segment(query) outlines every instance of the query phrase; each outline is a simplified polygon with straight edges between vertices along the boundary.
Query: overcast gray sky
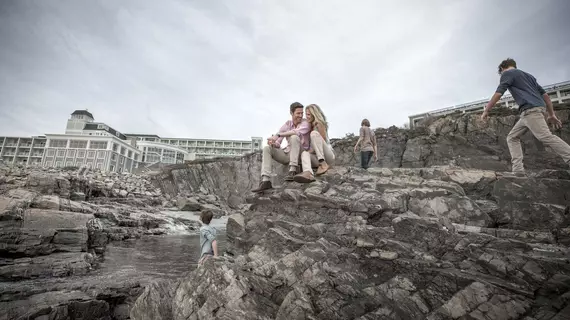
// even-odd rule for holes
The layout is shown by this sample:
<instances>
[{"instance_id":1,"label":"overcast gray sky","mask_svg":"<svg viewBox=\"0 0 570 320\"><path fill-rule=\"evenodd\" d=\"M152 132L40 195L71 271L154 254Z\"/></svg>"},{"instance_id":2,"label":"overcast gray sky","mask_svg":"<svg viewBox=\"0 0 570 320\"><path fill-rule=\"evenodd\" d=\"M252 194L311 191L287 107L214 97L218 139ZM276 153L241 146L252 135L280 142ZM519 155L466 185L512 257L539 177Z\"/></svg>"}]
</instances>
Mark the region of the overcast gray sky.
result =
<instances>
[{"instance_id":1,"label":"overcast gray sky","mask_svg":"<svg viewBox=\"0 0 570 320\"><path fill-rule=\"evenodd\" d=\"M248 139L252 136L266 137L277 130L289 117L288 106L295 101L320 104L329 119L331 137L341 137L350 132L357 132L362 118L367 117L375 128L406 123L407 115L490 97L498 83L497 66L505 57L514 57L521 69L533 73L543 85L570 80L569 0L438 0L396 1L368 0L339 1L294 0L282 1L236 0L197 1L167 0L0 0L0 135L22 136L64 132L67 117L76 109L88 109L99 120L124 133L144 133L170 137Z\"/></svg>"}]
</instances>

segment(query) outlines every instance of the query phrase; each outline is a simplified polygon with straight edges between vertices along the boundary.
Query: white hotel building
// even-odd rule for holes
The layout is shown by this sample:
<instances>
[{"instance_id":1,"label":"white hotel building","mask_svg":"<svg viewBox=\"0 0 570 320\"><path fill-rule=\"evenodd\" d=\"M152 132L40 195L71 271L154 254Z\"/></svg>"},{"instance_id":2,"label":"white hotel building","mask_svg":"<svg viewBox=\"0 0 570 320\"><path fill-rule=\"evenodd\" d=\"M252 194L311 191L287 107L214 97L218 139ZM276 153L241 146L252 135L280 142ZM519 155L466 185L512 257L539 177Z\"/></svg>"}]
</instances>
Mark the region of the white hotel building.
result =
<instances>
[{"instance_id":1,"label":"white hotel building","mask_svg":"<svg viewBox=\"0 0 570 320\"><path fill-rule=\"evenodd\" d=\"M238 156L261 149L262 138L255 137L248 141L174 138L161 138L155 135L146 135L124 134L103 123L95 122L92 114L86 110L76 110L71 115L64 134L48 134L44 136L24 137L0 137L0 161L9 164L21 164L34 166L55 167L74 167L85 166L113 172L131 172L136 168L141 166L145 167L157 163L174 164L199 158L230 157Z\"/></svg>"}]
</instances>

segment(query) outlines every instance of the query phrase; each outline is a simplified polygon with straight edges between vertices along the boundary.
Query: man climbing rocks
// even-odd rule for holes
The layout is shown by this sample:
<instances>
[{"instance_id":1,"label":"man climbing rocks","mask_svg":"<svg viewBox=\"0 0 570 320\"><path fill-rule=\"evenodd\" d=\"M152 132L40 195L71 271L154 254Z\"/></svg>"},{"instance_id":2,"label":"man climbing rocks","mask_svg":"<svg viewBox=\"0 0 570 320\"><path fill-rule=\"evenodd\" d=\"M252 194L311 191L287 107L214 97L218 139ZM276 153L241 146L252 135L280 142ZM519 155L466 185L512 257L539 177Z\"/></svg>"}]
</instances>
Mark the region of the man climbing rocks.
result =
<instances>
[{"instance_id":1,"label":"man climbing rocks","mask_svg":"<svg viewBox=\"0 0 570 320\"><path fill-rule=\"evenodd\" d=\"M303 120L304 106L297 102L293 102L290 107L290 112L292 119L287 121L280 129L279 132L267 139L267 145L263 149L262 159L261 180L259 187L251 191L254 192L261 192L272 188L270 177L272 170L272 159L285 165L289 164L289 171L284 180L291 182L296 174L302 150L309 150L310 146L310 139L311 125L305 118ZM286 149L281 149L281 143L284 137L288 142ZM311 167L309 158L309 163L305 163L304 167Z\"/></svg>"},{"instance_id":2,"label":"man climbing rocks","mask_svg":"<svg viewBox=\"0 0 570 320\"><path fill-rule=\"evenodd\" d=\"M517 174L524 175L523 155L520 138L523 134L530 130L534 136L546 146L550 147L553 151L563 158L566 163L570 165L570 146L560 138L550 132L547 122L553 124L556 129L560 129L562 124L555 114L550 98L543 88L538 84L536 78L530 74L518 69L515 60L509 58L501 62L498 67L498 71L501 76L500 81L496 92L488 103L481 117L482 120L487 120L490 110L500 99L504 92L508 89L519 107L520 119L514 126L507 137L507 142L512 160L512 171ZM546 122L544 116L545 110L547 115Z\"/></svg>"}]
</instances>

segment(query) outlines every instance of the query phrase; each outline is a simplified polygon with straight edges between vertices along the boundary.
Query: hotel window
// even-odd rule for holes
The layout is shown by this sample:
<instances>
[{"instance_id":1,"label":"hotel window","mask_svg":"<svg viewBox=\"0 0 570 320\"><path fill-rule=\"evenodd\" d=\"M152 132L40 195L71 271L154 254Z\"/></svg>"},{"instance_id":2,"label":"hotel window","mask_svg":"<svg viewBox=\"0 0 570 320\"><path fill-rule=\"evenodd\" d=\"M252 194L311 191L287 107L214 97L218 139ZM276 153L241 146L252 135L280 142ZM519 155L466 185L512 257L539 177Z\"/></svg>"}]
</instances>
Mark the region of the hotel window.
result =
<instances>
[{"instance_id":1,"label":"hotel window","mask_svg":"<svg viewBox=\"0 0 570 320\"><path fill-rule=\"evenodd\" d=\"M58 150L57 153L57 157L64 157L65 155L65 150Z\"/></svg>"},{"instance_id":2,"label":"hotel window","mask_svg":"<svg viewBox=\"0 0 570 320\"><path fill-rule=\"evenodd\" d=\"M77 157L80 158L84 158L85 156L85 151L78 151Z\"/></svg>"},{"instance_id":3,"label":"hotel window","mask_svg":"<svg viewBox=\"0 0 570 320\"><path fill-rule=\"evenodd\" d=\"M128 157L131 158L132 158L132 151L128 151Z\"/></svg>"},{"instance_id":4,"label":"hotel window","mask_svg":"<svg viewBox=\"0 0 570 320\"><path fill-rule=\"evenodd\" d=\"M103 164L100 162L96 164L96 168L101 169Z\"/></svg>"},{"instance_id":5,"label":"hotel window","mask_svg":"<svg viewBox=\"0 0 570 320\"><path fill-rule=\"evenodd\" d=\"M67 167L72 167L73 165L73 161L67 161L66 164Z\"/></svg>"},{"instance_id":6,"label":"hotel window","mask_svg":"<svg viewBox=\"0 0 570 320\"><path fill-rule=\"evenodd\" d=\"M114 169L115 169L113 165L110 165L110 171L114 171Z\"/></svg>"},{"instance_id":7,"label":"hotel window","mask_svg":"<svg viewBox=\"0 0 570 320\"><path fill-rule=\"evenodd\" d=\"M124 162L124 157L121 157L120 160L120 164L123 164Z\"/></svg>"},{"instance_id":8,"label":"hotel window","mask_svg":"<svg viewBox=\"0 0 570 320\"><path fill-rule=\"evenodd\" d=\"M47 156L49 157L53 157L55 154L55 150L53 149L48 149Z\"/></svg>"},{"instance_id":9,"label":"hotel window","mask_svg":"<svg viewBox=\"0 0 570 320\"><path fill-rule=\"evenodd\" d=\"M118 149L118 145L115 143L113 143L113 145L112 150L116 152Z\"/></svg>"},{"instance_id":10,"label":"hotel window","mask_svg":"<svg viewBox=\"0 0 570 320\"><path fill-rule=\"evenodd\" d=\"M70 157L75 157L75 150L68 150L67 152L67 156Z\"/></svg>"},{"instance_id":11,"label":"hotel window","mask_svg":"<svg viewBox=\"0 0 570 320\"><path fill-rule=\"evenodd\" d=\"M91 141L90 144L90 149L106 149L107 147L107 141Z\"/></svg>"},{"instance_id":12,"label":"hotel window","mask_svg":"<svg viewBox=\"0 0 570 320\"><path fill-rule=\"evenodd\" d=\"M97 158L100 159L106 158L105 157L105 152L103 151L99 151L97 154Z\"/></svg>"},{"instance_id":13,"label":"hotel window","mask_svg":"<svg viewBox=\"0 0 570 320\"><path fill-rule=\"evenodd\" d=\"M67 146L67 140L57 139L53 139L49 141L49 146L55 148L66 148Z\"/></svg>"},{"instance_id":14,"label":"hotel window","mask_svg":"<svg viewBox=\"0 0 570 320\"><path fill-rule=\"evenodd\" d=\"M46 167L50 167L53 166L53 162L49 161L51 162L46 162L45 165Z\"/></svg>"},{"instance_id":15,"label":"hotel window","mask_svg":"<svg viewBox=\"0 0 570 320\"><path fill-rule=\"evenodd\" d=\"M70 143L70 148L81 149L85 149L87 146L87 141L85 140L71 140Z\"/></svg>"},{"instance_id":16,"label":"hotel window","mask_svg":"<svg viewBox=\"0 0 570 320\"><path fill-rule=\"evenodd\" d=\"M90 158L94 158L95 156L95 152L93 151L88 151L87 153L87 157Z\"/></svg>"},{"instance_id":17,"label":"hotel window","mask_svg":"<svg viewBox=\"0 0 570 320\"><path fill-rule=\"evenodd\" d=\"M121 155L125 155L126 150L125 147L121 147Z\"/></svg>"},{"instance_id":18,"label":"hotel window","mask_svg":"<svg viewBox=\"0 0 570 320\"><path fill-rule=\"evenodd\" d=\"M58 161L56 163L56 167L62 167L62 162Z\"/></svg>"}]
</instances>

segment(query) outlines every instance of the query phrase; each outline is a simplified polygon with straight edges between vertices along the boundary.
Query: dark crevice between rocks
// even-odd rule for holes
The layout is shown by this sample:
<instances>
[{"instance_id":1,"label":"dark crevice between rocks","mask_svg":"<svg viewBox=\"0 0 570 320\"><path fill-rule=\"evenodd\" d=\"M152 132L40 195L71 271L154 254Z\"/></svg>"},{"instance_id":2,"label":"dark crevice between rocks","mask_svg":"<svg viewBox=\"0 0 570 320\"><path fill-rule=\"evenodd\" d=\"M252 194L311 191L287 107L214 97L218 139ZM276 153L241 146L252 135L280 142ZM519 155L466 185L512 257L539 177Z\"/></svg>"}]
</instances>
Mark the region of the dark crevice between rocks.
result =
<instances>
[{"instance_id":1,"label":"dark crevice between rocks","mask_svg":"<svg viewBox=\"0 0 570 320\"><path fill-rule=\"evenodd\" d=\"M406 151L407 147L407 145L409 138L407 134L405 135L404 136L403 149L400 155L399 156L400 161L399 162L399 166L397 167L401 168L403 167L403 163L404 155Z\"/></svg>"}]
</instances>

